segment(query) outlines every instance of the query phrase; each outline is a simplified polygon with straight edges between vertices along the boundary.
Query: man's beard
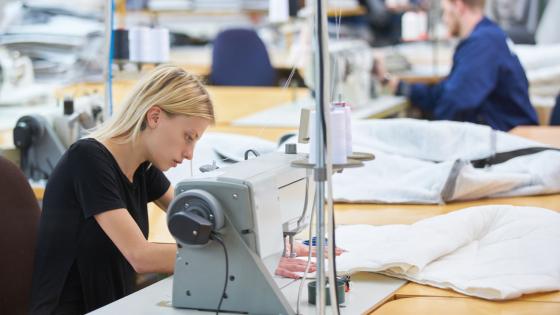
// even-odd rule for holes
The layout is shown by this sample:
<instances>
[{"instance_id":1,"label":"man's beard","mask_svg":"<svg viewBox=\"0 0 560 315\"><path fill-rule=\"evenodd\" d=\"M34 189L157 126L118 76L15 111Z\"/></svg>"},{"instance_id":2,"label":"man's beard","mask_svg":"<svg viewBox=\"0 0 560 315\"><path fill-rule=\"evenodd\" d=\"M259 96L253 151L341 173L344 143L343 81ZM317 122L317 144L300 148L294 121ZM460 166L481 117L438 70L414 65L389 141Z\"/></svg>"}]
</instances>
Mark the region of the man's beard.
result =
<instances>
[{"instance_id":1,"label":"man's beard","mask_svg":"<svg viewBox=\"0 0 560 315\"><path fill-rule=\"evenodd\" d=\"M460 30L460 24L457 22L456 22L449 26L449 32L450 36L455 37L459 37L461 33Z\"/></svg>"}]
</instances>

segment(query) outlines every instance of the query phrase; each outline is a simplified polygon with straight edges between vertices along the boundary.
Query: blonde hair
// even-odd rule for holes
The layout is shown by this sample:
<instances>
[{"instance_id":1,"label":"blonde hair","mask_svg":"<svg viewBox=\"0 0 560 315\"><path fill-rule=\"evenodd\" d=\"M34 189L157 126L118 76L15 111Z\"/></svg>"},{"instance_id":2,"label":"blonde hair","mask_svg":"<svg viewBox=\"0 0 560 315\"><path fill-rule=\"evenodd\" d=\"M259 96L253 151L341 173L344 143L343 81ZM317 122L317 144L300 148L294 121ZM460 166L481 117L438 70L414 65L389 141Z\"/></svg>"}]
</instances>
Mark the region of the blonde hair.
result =
<instances>
[{"instance_id":1,"label":"blonde hair","mask_svg":"<svg viewBox=\"0 0 560 315\"><path fill-rule=\"evenodd\" d=\"M117 112L107 121L94 130L88 137L103 140L121 138L123 143L136 141L142 131L146 126L146 114L152 106L157 105L166 113L172 115L183 115L208 119L211 123L215 122L213 107L209 94L202 84L195 76L176 66L170 65L160 65L149 74L142 77L132 90Z\"/></svg>"}]
</instances>

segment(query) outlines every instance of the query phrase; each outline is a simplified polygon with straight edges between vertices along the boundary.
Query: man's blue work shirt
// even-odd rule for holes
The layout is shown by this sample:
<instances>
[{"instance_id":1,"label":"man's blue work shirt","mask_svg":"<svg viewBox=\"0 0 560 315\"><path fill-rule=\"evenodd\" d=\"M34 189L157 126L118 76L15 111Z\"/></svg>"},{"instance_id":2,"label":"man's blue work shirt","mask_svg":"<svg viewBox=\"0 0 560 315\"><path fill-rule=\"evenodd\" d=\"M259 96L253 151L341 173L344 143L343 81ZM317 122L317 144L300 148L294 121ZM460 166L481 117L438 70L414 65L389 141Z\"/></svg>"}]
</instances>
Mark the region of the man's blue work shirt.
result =
<instances>
[{"instance_id":1,"label":"man's blue work shirt","mask_svg":"<svg viewBox=\"0 0 560 315\"><path fill-rule=\"evenodd\" d=\"M448 77L438 84L430 86L423 84L411 84L407 94L412 103L423 110L432 114L434 119L464 121L485 124L502 131L507 131L519 125L534 125L538 123L536 112L530 102L528 94L528 81L518 58L510 51L505 33L495 24L487 18L483 18L468 37L460 42L453 56L453 66Z\"/></svg>"}]
</instances>

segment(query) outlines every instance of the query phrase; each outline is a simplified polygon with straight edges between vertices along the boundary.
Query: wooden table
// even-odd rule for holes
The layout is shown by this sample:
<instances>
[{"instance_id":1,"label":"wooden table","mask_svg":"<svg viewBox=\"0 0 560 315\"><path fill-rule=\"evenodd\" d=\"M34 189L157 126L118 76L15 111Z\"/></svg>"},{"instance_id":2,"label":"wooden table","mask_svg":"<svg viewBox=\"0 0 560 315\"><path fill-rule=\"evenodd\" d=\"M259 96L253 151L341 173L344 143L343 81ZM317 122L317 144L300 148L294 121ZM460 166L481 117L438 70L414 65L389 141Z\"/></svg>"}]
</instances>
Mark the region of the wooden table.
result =
<instances>
[{"instance_id":1,"label":"wooden table","mask_svg":"<svg viewBox=\"0 0 560 315\"><path fill-rule=\"evenodd\" d=\"M230 124L234 120L262 110L267 109L285 103L297 100L308 96L309 92L306 88L259 87L240 87L206 86L213 102L217 126ZM57 97L62 97L65 95L80 95L85 93L97 91L103 94L104 90L103 84L98 83L79 83L67 87L57 91ZM120 80L113 83L113 96L116 109L131 90L135 82L132 80Z\"/></svg>"},{"instance_id":2,"label":"wooden table","mask_svg":"<svg viewBox=\"0 0 560 315\"><path fill-rule=\"evenodd\" d=\"M335 204L337 223L344 224L373 224L377 225L394 224L411 224L420 220L473 206L496 204L506 204L522 206L533 206L546 208L560 212L560 194L556 195L517 197L494 199L486 199L464 202L456 202L443 205L384 205L362 204ZM392 299L433 297L448 298L459 298L466 299L467 296L448 289L440 289L414 283L408 283L396 292ZM541 307L540 302L551 302L560 303L560 292L525 295L514 301L520 301L535 302L526 306L533 306L534 314L540 314ZM455 310L439 314L486 314L482 308L468 308L471 313ZM418 311L417 315L423 315L438 314L439 308L434 308L425 312ZM393 313L384 313L384 311L378 314L409 314L401 312L401 303L398 307ZM505 309L509 309L509 302L486 302L504 305ZM483 301L478 299L470 298L468 300ZM407 304L403 304L405 308L411 307ZM377 310L371 314L378 315ZM389 310L393 312L393 305Z\"/></svg>"},{"instance_id":3,"label":"wooden table","mask_svg":"<svg viewBox=\"0 0 560 315\"><path fill-rule=\"evenodd\" d=\"M447 314L459 315L486 314L491 315L495 314L506 315L556 315L560 314L560 303L539 303L524 301L493 302L472 298L458 298L426 297L416 297L412 298L398 299L385 304L371 314L378 315L420 315L424 314L435 315L449 315Z\"/></svg>"},{"instance_id":4,"label":"wooden table","mask_svg":"<svg viewBox=\"0 0 560 315\"><path fill-rule=\"evenodd\" d=\"M536 140L545 144L560 148L560 126L521 126L515 128L510 131L510 133L523 137L530 139Z\"/></svg>"}]
</instances>

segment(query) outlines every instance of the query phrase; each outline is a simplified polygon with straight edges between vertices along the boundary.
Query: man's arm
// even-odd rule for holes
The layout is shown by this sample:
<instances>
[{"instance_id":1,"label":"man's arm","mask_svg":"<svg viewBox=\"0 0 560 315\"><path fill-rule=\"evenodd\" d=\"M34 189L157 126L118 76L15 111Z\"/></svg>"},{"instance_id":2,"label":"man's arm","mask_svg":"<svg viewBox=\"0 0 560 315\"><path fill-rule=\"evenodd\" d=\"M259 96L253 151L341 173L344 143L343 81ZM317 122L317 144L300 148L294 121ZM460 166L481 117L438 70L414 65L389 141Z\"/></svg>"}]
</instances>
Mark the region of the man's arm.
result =
<instances>
[{"instance_id":1,"label":"man's arm","mask_svg":"<svg viewBox=\"0 0 560 315\"><path fill-rule=\"evenodd\" d=\"M434 97L433 110L432 112L435 119L454 120L461 119L461 114L473 111L479 108L495 87L497 83L500 62L498 48L490 39L478 39L464 43L464 45L457 54L454 62L453 69L449 76L439 84L433 87L429 97L426 96L426 91L413 85L410 90L409 95L411 101L423 109L423 102L430 97Z\"/></svg>"},{"instance_id":2,"label":"man's arm","mask_svg":"<svg viewBox=\"0 0 560 315\"><path fill-rule=\"evenodd\" d=\"M380 55L374 57L373 74L378 77L382 85L386 87L390 93L400 96L405 96L409 99L411 99L411 94L414 90L414 97L413 104L426 112L432 112L439 97L441 89L441 84L434 85L420 84L408 84L407 82L403 81L397 76L391 75L386 69L384 58Z\"/></svg>"}]
</instances>

